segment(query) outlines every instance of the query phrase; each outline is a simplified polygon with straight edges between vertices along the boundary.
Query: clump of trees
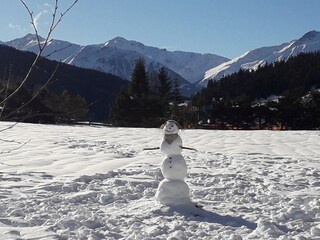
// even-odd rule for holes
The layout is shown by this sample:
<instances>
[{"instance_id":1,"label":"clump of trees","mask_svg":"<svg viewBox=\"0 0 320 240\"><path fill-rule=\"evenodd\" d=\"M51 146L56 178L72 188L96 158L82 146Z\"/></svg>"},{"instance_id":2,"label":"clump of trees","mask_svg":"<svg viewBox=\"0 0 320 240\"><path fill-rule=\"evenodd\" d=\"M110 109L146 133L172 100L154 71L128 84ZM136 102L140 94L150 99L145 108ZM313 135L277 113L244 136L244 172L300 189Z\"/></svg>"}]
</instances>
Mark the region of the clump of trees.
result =
<instances>
[{"instance_id":1,"label":"clump of trees","mask_svg":"<svg viewBox=\"0 0 320 240\"><path fill-rule=\"evenodd\" d=\"M22 86L18 93L7 101L5 105L0 108L0 114L1 120L6 121L26 122L37 123L69 123L86 119L88 112L88 105L85 99L79 95L71 95L66 89L59 95L54 93L47 88L42 89L38 94L36 94ZM16 89L15 83L13 86L5 86L0 83L0 87L4 91L0 91L0 101L2 101Z\"/></svg>"},{"instance_id":2,"label":"clump of trees","mask_svg":"<svg viewBox=\"0 0 320 240\"><path fill-rule=\"evenodd\" d=\"M180 83L177 79L172 80L168 74L168 70L164 67L160 68L156 78L156 83L151 86L149 81L148 74L146 71L144 59L139 58L136 63L132 73L131 80L128 87L124 89L120 92L111 108L110 119L113 125L118 126L145 127L159 127L166 119L174 119L183 124L183 123L187 117L185 108L181 103L183 99L180 92Z\"/></svg>"},{"instance_id":3,"label":"clump of trees","mask_svg":"<svg viewBox=\"0 0 320 240\"><path fill-rule=\"evenodd\" d=\"M199 120L205 122L209 122L216 128L267 129L269 128L290 129L320 129L320 106L319 99L320 93L316 90L320 88L320 53L308 53L297 56L284 61L277 62L273 64L267 64L256 71L239 70L239 72L226 77L218 81L209 81L207 87L203 89L192 98L192 102L199 110ZM272 95L278 96L277 100L259 101L262 99L266 99Z\"/></svg>"}]
</instances>

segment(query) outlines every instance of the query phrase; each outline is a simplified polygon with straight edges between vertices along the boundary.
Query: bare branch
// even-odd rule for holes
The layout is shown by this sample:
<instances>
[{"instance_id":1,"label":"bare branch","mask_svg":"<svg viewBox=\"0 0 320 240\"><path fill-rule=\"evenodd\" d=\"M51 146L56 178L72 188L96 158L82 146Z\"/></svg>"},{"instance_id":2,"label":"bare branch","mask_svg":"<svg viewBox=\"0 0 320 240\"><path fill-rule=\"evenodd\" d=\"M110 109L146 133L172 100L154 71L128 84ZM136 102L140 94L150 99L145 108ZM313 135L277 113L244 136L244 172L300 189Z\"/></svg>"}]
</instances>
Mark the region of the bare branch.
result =
<instances>
[{"instance_id":1,"label":"bare branch","mask_svg":"<svg viewBox=\"0 0 320 240\"><path fill-rule=\"evenodd\" d=\"M39 49L39 53L40 51L42 53L44 49L50 42L50 37L52 33L55 29L60 23L65 15L77 4L78 0L75 0L65 11L61 13L59 19L57 19L58 4L59 0L57 0L55 1L55 5L53 9L52 17L50 25L49 30L45 39L41 45L40 37L37 27L34 20L33 14L27 5L24 0L20 0L20 1L26 9L31 19L31 24L35 32L38 44Z\"/></svg>"},{"instance_id":2,"label":"bare branch","mask_svg":"<svg viewBox=\"0 0 320 240\"><path fill-rule=\"evenodd\" d=\"M8 130L12 128L18 124L20 122L16 122L7 127L0 129L0 132L3 132Z\"/></svg>"},{"instance_id":3,"label":"bare branch","mask_svg":"<svg viewBox=\"0 0 320 240\"><path fill-rule=\"evenodd\" d=\"M29 140L25 142L20 144L18 147L14 148L8 150L0 151L0 155L3 154L7 153L11 153L13 151L17 150L21 148L25 145L31 141L32 140ZM5 163L0 163L3 164Z\"/></svg>"},{"instance_id":4,"label":"bare branch","mask_svg":"<svg viewBox=\"0 0 320 240\"><path fill-rule=\"evenodd\" d=\"M22 142L14 140L9 140L0 138L0 141L8 143L22 144Z\"/></svg>"},{"instance_id":5,"label":"bare branch","mask_svg":"<svg viewBox=\"0 0 320 240\"><path fill-rule=\"evenodd\" d=\"M78 0L76 0L68 7L70 8L67 8L64 12L60 14L60 17L57 22L53 25L52 24L52 28L49 28L53 31L61 21L64 16L77 4ZM56 0L56 7L57 5L58 0Z\"/></svg>"},{"instance_id":6,"label":"bare branch","mask_svg":"<svg viewBox=\"0 0 320 240\"><path fill-rule=\"evenodd\" d=\"M33 16L33 14L27 5L24 0L20 0L20 1L26 9L31 19L31 23L34 29L37 38L39 49L39 51L37 55L28 72L18 87L6 98L2 101L1 100L0 105L2 105L7 101L17 94L17 93L22 87L26 82L28 80L31 73L34 69L41 56L43 51L50 41L50 37L53 31L58 25L61 21L65 14L69 12L75 5L78 1L79 0L75 0L63 13L62 12L60 17L56 22L56 15L58 8L58 0L55 1L55 5L53 13L50 27L47 35L42 45L40 39L40 38Z\"/></svg>"},{"instance_id":7,"label":"bare branch","mask_svg":"<svg viewBox=\"0 0 320 240\"><path fill-rule=\"evenodd\" d=\"M9 86L11 78L12 69L12 65L10 65L9 74L7 81L7 82L4 87L4 91L5 91L4 95L4 99L6 99L8 94ZM1 118L6 106L6 102L4 102L2 106L0 105L2 108L1 107L0 118Z\"/></svg>"},{"instance_id":8,"label":"bare branch","mask_svg":"<svg viewBox=\"0 0 320 240\"><path fill-rule=\"evenodd\" d=\"M39 51L23 79L11 94L8 93L10 88L12 66L10 66L9 74L5 84L1 90L0 88L0 93L3 94L3 98L0 102L1 109L0 110L0 119L7 119L15 113L22 109L32 102L48 84L50 84L55 75L60 64L58 64L52 73L49 78L33 95L28 101L7 115L3 118L4 110L6 107L6 103L16 95L21 89L25 85L29 78L31 73L33 72L43 53L45 48L49 45L50 41L50 37L53 32L60 23L64 16L74 7L78 0L75 0L65 11L61 13L59 18L57 18L58 6L59 0L55 0L55 4L52 15L51 23L47 34L43 41L41 40L33 13L28 6L24 0L20 0L20 1L26 10L29 15L31 22L30 22L35 33L38 47ZM0 151L0 154L10 153L22 147L30 141L22 142L0 138L0 141L3 142L19 144L18 147L6 150ZM0 128L0 133L6 131L15 127L18 123L23 121L27 118L32 114L30 112L10 125L1 129ZM51 53L47 55L47 57L70 46L70 45L59 50L56 50ZM0 164L5 165L11 166L11 165L0 162ZM4 76L4 81L6 78Z\"/></svg>"},{"instance_id":9,"label":"bare branch","mask_svg":"<svg viewBox=\"0 0 320 240\"><path fill-rule=\"evenodd\" d=\"M64 47L51 52L52 53L47 54L49 55L43 56L47 58L56 53L64 50L72 46L72 44L70 44Z\"/></svg>"},{"instance_id":10,"label":"bare branch","mask_svg":"<svg viewBox=\"0 0 320 240\"><path fill-rule=\"evenodd\" d=\"M39 88L35 94L24 104L23 104L18 108L11 112L2 119L7 119L15 113L22 109L32 102L40 93L43 89L47 87L49 83L51 83L54 76L58 69L59 65L58 63L56 66L56 67L49 78L48 79L45 84L42 85L41 88Z\"/></svg>"},{"instance_id":11,"label":"bare branch","mask_svg":"<svg viewBox=\"0 0 320 240\"><path fill-rule=\"evenodd\" d=\"M27 73L23 80L15 90L1 102L0 101L0 105L3 105L5 103L10 99L17 94L24 84L25 84L38 61L40 57L40 52L36 57L30 68Z\"/></svg>"},{"instance_id":12,"label":"bare branch","mask_svg":"<svg viewBox=\"0 0 320 240\"><path fill-rule=\"evenodd\" d=\"M31 22L30 22L35 32L37 40L38 48L39 48L39 52L41 52L41 43L40 38L38 33L38 29L37 28L33 17L33 13L29 8L27 4L26 4L24 0L20 0L20 1L26 9L31 19Z\"/></svg>"}]
</instances>

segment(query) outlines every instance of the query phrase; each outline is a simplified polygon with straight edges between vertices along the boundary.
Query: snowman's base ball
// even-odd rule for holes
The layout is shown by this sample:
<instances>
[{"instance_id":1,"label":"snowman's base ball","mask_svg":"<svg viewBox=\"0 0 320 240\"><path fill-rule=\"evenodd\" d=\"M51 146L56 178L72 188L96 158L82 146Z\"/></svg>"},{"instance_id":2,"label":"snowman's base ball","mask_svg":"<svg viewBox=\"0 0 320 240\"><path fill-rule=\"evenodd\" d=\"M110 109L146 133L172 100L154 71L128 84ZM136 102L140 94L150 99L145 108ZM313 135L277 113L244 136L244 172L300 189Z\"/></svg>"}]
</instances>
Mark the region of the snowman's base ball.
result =
<instances>
[{"instance_id":1,"label":"snowman's base ball","mask_svg":"<svg viewBox=\"0 0 320 240\"><path fill-rule=\"evenodd\" d=\"M161 181L158 187L156 194L156 200L162 204L167 205L176 205L189 203L191 202L189 194L189 188L187 184L183 181L179 180L171 180L163 179L165 180Z\"/></svg>"}]
</instances>

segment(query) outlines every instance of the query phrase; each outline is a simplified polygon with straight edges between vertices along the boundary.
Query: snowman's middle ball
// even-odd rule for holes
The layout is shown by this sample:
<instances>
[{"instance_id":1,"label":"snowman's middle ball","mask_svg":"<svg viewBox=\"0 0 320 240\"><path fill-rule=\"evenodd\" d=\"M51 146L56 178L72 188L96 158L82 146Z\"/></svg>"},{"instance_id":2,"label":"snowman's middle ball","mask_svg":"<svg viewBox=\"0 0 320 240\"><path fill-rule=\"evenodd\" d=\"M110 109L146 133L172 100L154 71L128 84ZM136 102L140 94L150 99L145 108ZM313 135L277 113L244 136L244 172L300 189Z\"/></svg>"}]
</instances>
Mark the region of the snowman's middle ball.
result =
<instances>
[{"instance_id":1,"label":"snowman's middle ball","mask_svg":"<svg viewBox=\"0 0 320 240\"><path fill-rule=\"evenodd\" d=\"M187 166L184 157L181 155L170 155L166 157L165 157L162 163L161 170L164 177L169 180L184 180L184 179L187 175Z\"/></svg>"}]
</instances>

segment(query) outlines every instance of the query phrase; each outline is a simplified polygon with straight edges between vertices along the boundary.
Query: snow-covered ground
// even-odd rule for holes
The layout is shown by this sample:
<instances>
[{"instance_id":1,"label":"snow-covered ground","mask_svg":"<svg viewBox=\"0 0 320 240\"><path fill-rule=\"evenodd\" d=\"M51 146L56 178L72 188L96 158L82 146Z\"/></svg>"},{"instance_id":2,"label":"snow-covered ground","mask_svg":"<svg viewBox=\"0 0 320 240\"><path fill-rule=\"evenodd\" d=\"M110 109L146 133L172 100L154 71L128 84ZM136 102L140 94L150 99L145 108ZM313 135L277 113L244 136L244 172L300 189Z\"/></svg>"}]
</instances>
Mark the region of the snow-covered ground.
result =
<instances>
[{"instance_id":1,"label":"snow-covered ground","mask_svg":"<svg viewBox=\"0 0 320 240\"><path fill-rule=\"evenodd\" d=\"M191 214L186 207L169 208L156 203L154 197L159 183L163 178L159 166L164 156L158 151L142 151L146 147L159 147L163 133L158 129L146 129L18 124L13 128L0 133L0 195L0 239L172 239L227 239L231 240L248 239L320 239L320 131L294 131L290 132L268 131L234 131L184 130L180 133L185 147L194 147L199 151L184 150L182 153L188 165L188 174L186 181L190 188L191 199L204 209L198 209L198 214ZM1 122L0 129L10 124Z\"/></svg>"}]
</instances>

